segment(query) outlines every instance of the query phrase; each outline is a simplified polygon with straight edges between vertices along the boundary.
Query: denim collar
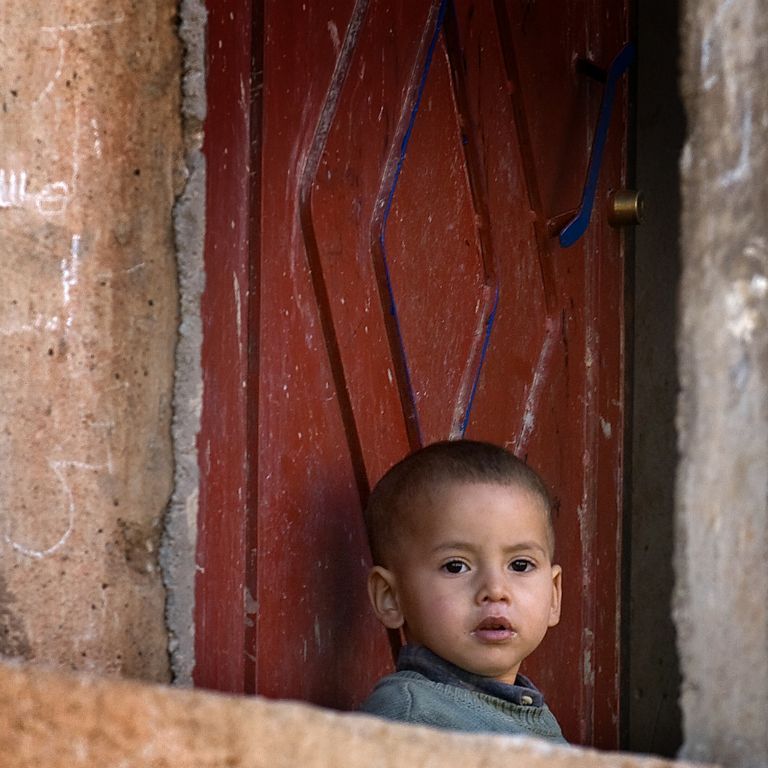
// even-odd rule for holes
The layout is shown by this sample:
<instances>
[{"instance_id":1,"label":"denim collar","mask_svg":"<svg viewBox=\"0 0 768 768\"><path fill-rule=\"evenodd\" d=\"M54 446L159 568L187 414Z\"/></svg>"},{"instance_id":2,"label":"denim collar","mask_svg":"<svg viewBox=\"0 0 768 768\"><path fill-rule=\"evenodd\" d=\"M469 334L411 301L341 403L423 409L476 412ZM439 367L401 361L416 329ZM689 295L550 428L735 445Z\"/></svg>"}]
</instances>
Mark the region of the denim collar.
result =
<instances>
[{"instance_id":1,"label":"denim collar","mask_svg":"<svg viewBox=\"0 0 768 768\"><path fill-rule=\"evenodd\" d=\"M542 707L544 703L543 695L526 676L518 674L514 684L505 683L492 678L480 676L469 672L449 662L435 654L424 646L406 645L400 651L397 663L397 671L415 671L435 682L449 684L476 692L487 694L517 705Z\"/></svg>"}]
</instances>

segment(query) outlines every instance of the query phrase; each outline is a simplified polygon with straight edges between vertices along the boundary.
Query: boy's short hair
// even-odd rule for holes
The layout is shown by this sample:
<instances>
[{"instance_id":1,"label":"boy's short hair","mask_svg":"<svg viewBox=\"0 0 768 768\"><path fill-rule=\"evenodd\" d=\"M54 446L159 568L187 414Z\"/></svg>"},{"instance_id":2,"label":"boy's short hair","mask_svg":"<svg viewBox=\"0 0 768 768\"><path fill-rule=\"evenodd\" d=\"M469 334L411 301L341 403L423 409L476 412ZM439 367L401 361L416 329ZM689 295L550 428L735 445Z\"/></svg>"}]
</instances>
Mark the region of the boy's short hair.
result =
<instances>
[{"instance_id":1,"label":"boy's short hair","mask_svg":"<svg viewBox=\"0 0 768 768\"><path fill-rule=\"evenodd\" d=\"M432 488L452 483L487 483L524 488L540 499L545 510L550 554L554 553L554 533L552 523L553 500L544 482L535 471L509 451L492 443L463 439L433 443L410 454L390 468L374 487L364 513L365 523L374 564L386 566L388 558L397 542L401 521L412 505L418 502L419 495Z\"/></svg>"}]
</instances>

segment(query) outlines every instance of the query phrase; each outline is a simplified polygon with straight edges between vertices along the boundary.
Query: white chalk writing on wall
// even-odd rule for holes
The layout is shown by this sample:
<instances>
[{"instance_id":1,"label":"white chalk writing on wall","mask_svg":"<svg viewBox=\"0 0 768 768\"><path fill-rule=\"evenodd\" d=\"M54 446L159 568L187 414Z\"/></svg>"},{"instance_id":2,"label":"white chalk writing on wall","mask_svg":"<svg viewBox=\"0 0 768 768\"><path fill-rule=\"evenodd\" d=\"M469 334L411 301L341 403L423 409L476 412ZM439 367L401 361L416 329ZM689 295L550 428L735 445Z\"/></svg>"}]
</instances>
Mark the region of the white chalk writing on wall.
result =
<instances>
[{"instance_id":1,"label":"white chalk writing on wall","mask_svg":"<svg viewBox=\"0 0 768 768\"><path fill-rule=\"evenodd\" d=\"M0 168L0 208L23 208L29 200L42 215L51 215L63 213L66 208L70 198L70 185L64 181L56 181L44 184L39 191L33 192L28 188L29 182L29 173L25 170L12 170Z\"/></svg>"},{"instance_id":2,"label":"white chalk writing on wall","mask_svg":"<svg viewBox=\"0 0 768 768\"><path fill-rule=\"evenodd\" d=\"M36 185L29 168L8 167L0 164L0 209L20 209L30 205L43 216L55 216L64 213L75 194L79 168L80 119L81 105L76 99L74 107L74 132L72 154L72 170L70 179L41 180ZM112 18L70 22L39 27L42 35L54 35L56 58L50 78L31 103L38 114L43 101L51 100L65 70L68 47L67 41L73 34L91 32L121 24L126 20L122 14ZM97 119L93 117L88 121L93 137L93 153L99 160L102 156L101 133ZM37 118L45 120L45 116L37 114ZM61 107L57 102L56 111Z\"/></svg>"},{"instance_id":3,"label":"white chalk writing on wall","mask_svg":"<svg viewBox=\"0 0 768 768\"><path fill-rule=\"evenodd\" d=\"M81 152L84 148L98 160L102 159L104 133L96 115L90 114L85 95L75 89L64 91L68 59L78 55L71 42L74 36L93 34L125 21L124 15L112 18L83 20L74 19L39 27L40 39L51 55L46 76L25 105L31 125L46 126L61 136L61 131L69 131L71 154L65 151L63 169L56 152L51 153L59 169L54 171L45 168L44 151L36 147L33 156L25 155L23 147L13 147L7 157L0 157L0 210L19 209L31 211L47 218L62 216L76 197L80 170ZM0 495L0 541L21 555L38 561L62 550L72 538L77 526L78 500L83 498L78 486L83 479L101 474L114 475L113 457L108 433L106 440L96 440L102 455L90 456L92 444L86 446L89 454L78 456L59 443L43 453L50 471L47 490L58 511L50 527L24 532L22 512L9 506L14 500ZM36 337L48 333L76 346L80 337L76 326L77 290L80 278L83 235L68 235L67 252L59 261L60 285L60 306L0 324L0 339L29 334ZM115 425L107 406L106 420L89 423L91 429L111 431ZM68 356L68 370L61 381L76 380L82 373ZM124 271L143 268L143 263ZM127 387L126 381L114 386Z\"/></svg>"}]
</instances>

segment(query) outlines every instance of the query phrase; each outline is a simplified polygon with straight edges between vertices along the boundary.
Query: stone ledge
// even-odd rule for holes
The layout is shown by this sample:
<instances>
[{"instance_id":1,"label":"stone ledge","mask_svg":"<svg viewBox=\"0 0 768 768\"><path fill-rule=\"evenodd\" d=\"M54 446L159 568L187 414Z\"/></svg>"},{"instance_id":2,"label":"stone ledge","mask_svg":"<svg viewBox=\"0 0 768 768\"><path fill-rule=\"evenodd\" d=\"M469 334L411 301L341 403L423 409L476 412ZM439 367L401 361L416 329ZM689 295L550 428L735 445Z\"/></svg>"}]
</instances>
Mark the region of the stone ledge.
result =
<instances>
[{"instance_id":1,"label":"stone ledge","mask_svg":"<svg viewBox=\"0 0 768 768\"><path fill-rule=\"evenodd\" d=\"M271 701L257 697L237 697L115 679L72 676L38 666L0 663L0 752L3 768L167 768L393 768L459 765L463 768L508 768L511 760L522 760L527 768L661 768L682 763L621 753L604 753L578 748L554 747L526 738L464 735L395 724L362 715L336 713L300 703Z\"/></svg>"}]
</instances>

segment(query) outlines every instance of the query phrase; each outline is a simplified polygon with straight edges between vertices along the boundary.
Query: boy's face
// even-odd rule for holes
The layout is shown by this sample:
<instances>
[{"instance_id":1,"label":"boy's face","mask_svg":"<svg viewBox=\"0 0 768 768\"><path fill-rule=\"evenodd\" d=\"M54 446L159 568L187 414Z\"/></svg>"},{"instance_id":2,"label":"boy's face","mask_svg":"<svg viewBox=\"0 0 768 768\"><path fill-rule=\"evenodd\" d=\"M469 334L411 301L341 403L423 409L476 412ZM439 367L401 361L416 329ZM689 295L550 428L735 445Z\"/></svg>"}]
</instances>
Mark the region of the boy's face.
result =
<instances>
[{"instance_id":1,"label":"boy's face","mask_svg":"<svg viewBox=\"0 0 768 768\"><path fill-rule=\"evenodd\" d=\"M548 628L559 621L561 593L561 568L551 562L546 512L540 499L525 488L484 483L454 483L436 489L413 515L401 538L402 543L388 570L378 566L372 570L368 589L380 620L390 628L404 627L408 642L423 645L448 661L472 673L514 683L520 664L540 643Z\"/></svg>"}]
</instances>

